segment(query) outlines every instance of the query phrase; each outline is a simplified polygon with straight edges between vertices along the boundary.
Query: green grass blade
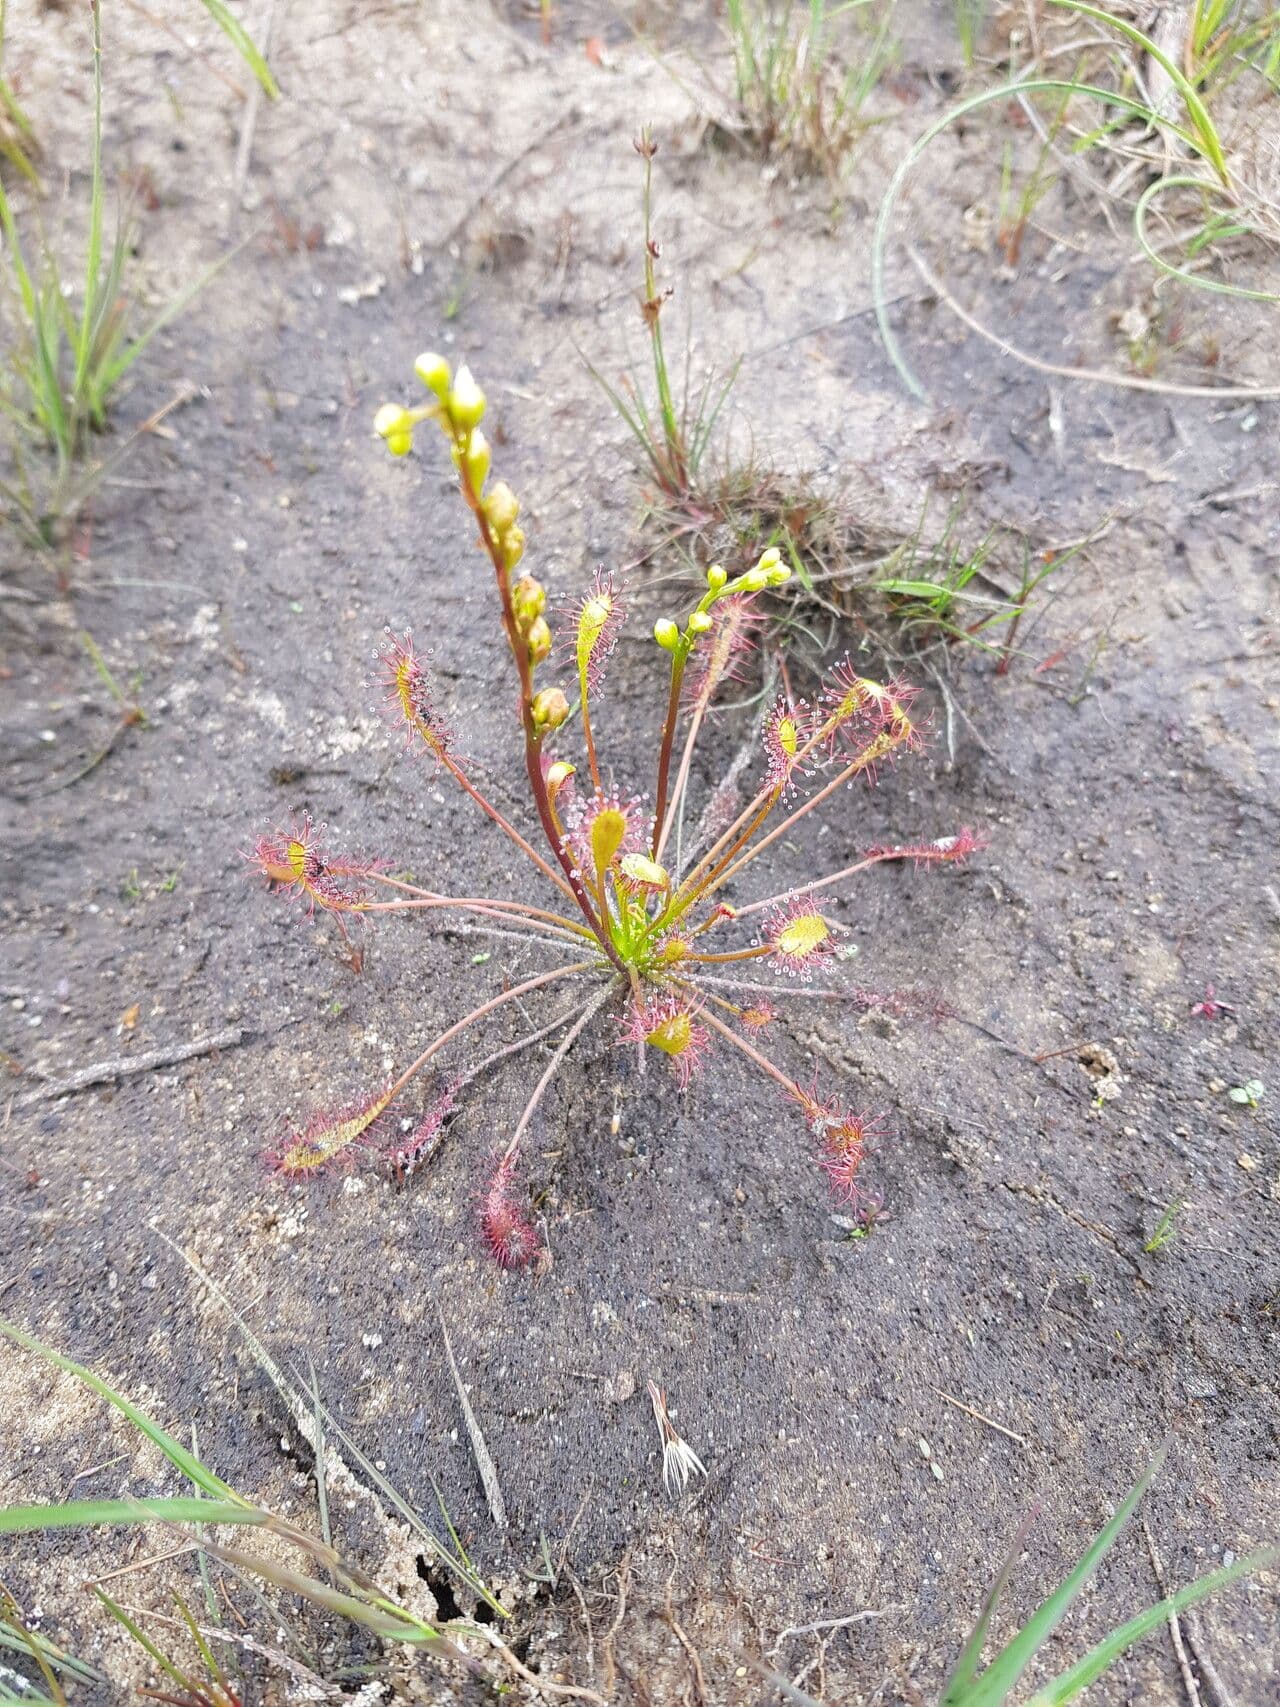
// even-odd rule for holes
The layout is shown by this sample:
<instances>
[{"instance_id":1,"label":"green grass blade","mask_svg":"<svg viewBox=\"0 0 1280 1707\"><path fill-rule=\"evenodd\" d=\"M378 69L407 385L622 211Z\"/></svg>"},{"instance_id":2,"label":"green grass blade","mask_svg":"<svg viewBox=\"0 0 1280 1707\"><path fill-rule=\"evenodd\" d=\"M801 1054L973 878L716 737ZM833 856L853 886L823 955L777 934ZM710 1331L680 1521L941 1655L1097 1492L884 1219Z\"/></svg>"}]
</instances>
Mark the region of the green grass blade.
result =
<instances>
[{"instance_id":1,"label":"green grass blade","mask_svg":"<svg viewBox=\"0 0 1280 1707\"><path fill-rule=\"evenodd\" d=\"M91 332L98 297L101 260L103 203L102 152L102 53L100 0L90 0L93 40L94 116L92 151L90 219L83 308L76 354L74 390L76 395L81 394L89 363Z\"/></svg>"},{"instance_id":2,"label":"green grass blade","mask_svg":"<svg viewBox=\"0 0 1280 1707\"><path fill-rule=\"evenodd\" d=\"M1135 1617L1113 1632L1078 1662L1049 1683L1034 1696L1028 1707L1064 1707L1100 1676L1132 1645L1165 1624L1172 1617L1240 1578L1280 1562L1280 1546L1271 1546L1257 1551L1201 1578Z\"/></svg>"},{"instance_id":3,"label":"green grass blade","mask_svg":"<svg viewBox=\"0 0 1280 1707\"><path fill-rule=\"evenodd\" d=\"M90 1663L70 1654L42 1635L25 1627L0 1613L0 1648L25 1654L38 1650L40 1657L54 1670L65 1674L73 1680L105 1684L108 1680L105 1675Z\"/></svg>"},{"instance_id":4,"label":"green grass blade","mask_svg":"<svg viewBox=\"0 0 1280 1707\"><path fill-rule=\"evenodd\" d=\"M985 1642L988 1629L1038 1512L1035 1507L1021 1523L998 1574L984 1598L975 1626L945 1686L938 1707L963 1707L969 1700L968 1694Z\"/></svg>"},{"instance_id":5,"label":"green grass blade","mask_svg":"<svg viewBox=\"0 0 1280 1707\"><path fill-rule=\"evenodd\" d=\"M206 10L233 44L269 98L276 99L279 95L278 85L265 59L248 33L228 9L223 0L201 0Z\"/></svg>"},{"instance_id":6,"label":"green grass blade","mask_svg":"<svg viewBox=\"0 0 1280 1707\"><path fill-rule=\"evenodd\" d=\"M284 1592L298 1595L312 1604L368 1628L383 1638L400 1642L431 1647L443 1642L441 1631L379 1594L361 1598L335 1588L273 1559L261 1558L225 1548L212 1547L213 1556L255 1576Z\"/></svg>"},{"instance_id":7,"label":"green grass blade","mask_svg":"<svg viewBox=\"0 0 1280 1707\"><path fill-rule=\"evenodd\" d=\"M1115 29L1159 64L1177 89L1199 136L1198 151L1212 162L1224 186L1230 187L1230 178L1218 133L1208 110L1183 71L1144 33L1126 19L1088 4L1083 0L1052 0L1052 4L1088 17L1101 24Z\"/></svg>"},{"instance_id":8,"label":"green grass blade","mask_svg":"<svg viewBox=\"0 0 1280 1707\"><path fill-rule=\"evenodd\" d=\"M243 1503L217 1502L190 1496L168 1498L70 1501L59 1504L19 1506L0 1508L0 1534L36 1533L60 1528L140 1525L157 1521L248 1525L255 1526L265 1522L265 1514Z\"/></svg>"},{"instance_id":9,"label":"green grass blade","mask_svg":"<svg viewBox=\"0 0 1280 1707\"><path fill-rule=\"evenodd\" d=\"M1084 1553L1076 1567L1044 1602L978 1679L971 1696L972 1707L1002 1707L1024 1670L1067 1612L1119 1536L1162 1463L1165 1452L1160 1451L1117 1510Z\"/></svg>"},{"instance_id":10,"label":"green grass blade","mask_svg":"<svg viewBox=\"0 0 1280 1707\"><path fill-rule=\"evenodd\" d=\"M1203 192L1213 187L1200 179L1187 175L1175 175L1158 179L1145 190L1137 202L1133 216L1135 237L1147 258L1160 271L1198 289L1254 301L1280 302L1280 295L1206 278L1179 267L1164 259L1151 244L1146 231L1146 216L1154 199L1171 188L1189 187ZM1231 234L1240 234L1241 228L1235 227Z\"/></svg>"},{"instance_id":11,"label":"green grass blade","mask_svg":"<svg viewBox=\"0 0 1280 1707\"><path fill-rule=\"evenodd\" d=\"M94 1593L108 1612L161 1669L175 1685L190 1695L193 1687L192 1683L143 1631L133 1618L116 1602L95 1584Z\"/></svg>"},{"instance_id":12,"label":"green grass blade","mask_svg":"<svg viewBox=\"0 0 1280 1707\"><path fill-rule=\"evenodd\" d=\"M1162 128L1200 152L1200 144L1192 133L1159 117L1146 103L1116 91L1064 79L1042 78L1019 78L980 92L959 103L929 126L903 155L884 193L873 234L871 262L871 290L878 329L886 352L907 389L918 399L924 401L927 391L909 365L889 321L888 302L885 290L885 266L889 226L905 181L930 143L954 122L983 107L1025 94L1050 92L1094 97L1108 106L1120 108Z\"/></svg>"},{"instance_id":13,"label":"green grass blade","mask_svg":"<svg viewBox=\"0 0 1280 1707\"><path fill-rule=\"evenodd\" d=\"M99 383L103 400L148 346L153 338L186 310L189 305L246 246L258 234L256 229L205 269L152 319L136 339L131 340L119 355L105 352ZM119 340L118 332L111 350Z\"/></svg>"},{"instance_id":14,"label":"green grass blade","mask_svg":"<svg viewBox=\"0 0 1280 1707\"><path fill-rule=\"evenodd\" d=\"M63 1356L12 1324L0 1319L0 1332L56 1367L74 1375L117 1409L164 1454L167 1459L195 1486L216 1499L233 1503L242 1510L255 1511L251 1504L211 1471L149 1416L88 1369Z\"/></svg>"}]
</instances>

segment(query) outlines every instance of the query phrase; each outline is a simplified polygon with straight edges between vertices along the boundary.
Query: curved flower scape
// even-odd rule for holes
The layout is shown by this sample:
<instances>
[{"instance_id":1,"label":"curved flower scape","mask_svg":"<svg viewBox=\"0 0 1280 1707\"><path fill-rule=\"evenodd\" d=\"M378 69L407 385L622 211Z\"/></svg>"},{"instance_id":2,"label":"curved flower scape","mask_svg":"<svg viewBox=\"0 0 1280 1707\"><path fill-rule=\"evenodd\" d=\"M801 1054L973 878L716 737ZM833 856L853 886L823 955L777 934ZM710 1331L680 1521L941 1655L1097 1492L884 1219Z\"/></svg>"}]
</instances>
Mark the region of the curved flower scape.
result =
<instances>
[{"instance_id":1,"label":"curved flower scape","mask_svg":"<svg viewBox=\"0 0 1280 1707\"><path fill-rule=\"evenodd\" d=\"M809 704L784 695L769 708L762 732L763 766L756 789L742 805L733 768L714 791L695 831L684 830L695 746L721 686L739 679L761 619L758 596L790 578L776 548L738 575L712 564L703 594L683 619L661 618L652 633L667 662L667 691L652 796L632 797L603 784L591 718L625 613L621 590L603 568L575 608L561 654L571 660L570 690L538 680L554 647L544 586L522 566L526 544L517 497L503 481L489 485L491 451L481 427L486 399L470 373L432 352L415 364L428 397L414 408L385 404L374 423L393 456L409 454L417 427L429 422L442 433L494 578L497 615L514 670L516 714L536 829L520 830L488 798L456 751L423 654L408 633L388 633L375 655L374 686L388 722L459 786L525 856L530 883L505 896L442 895L390 874L384 863L335 857L308 816L260 837L247 856L273 890L339 922L393 911L461 917L467 930L519 938L563 959L494 995L436 1037L395 1080L355 1106L317 1116L280 1140L269 1159L282 1174L299 1179L348 1162L358 1145L374 1145L402 1178L435 1154L463 1087L504 1059L546 1041L551 1052L477 1199L482 1242L502 1267L524 1267L540 1250L526 1194L517 1183L520 1147L546 1091L578 1037L608 1005L620 1010L615 1036L644 1059L650 1049L665 1057L683 1089L715 1048L729 1048L772 1080L804 1118L817 1162L838 1202L875 1212L860 1183L865 1154L880 1134L879 1122L805 1088L752 1041L771 1026L789 987L768 973L804 980L834 958L842 928L824 913L822 892L883 861L957 864L984 844L968 827L936 841L876 846L838 871L782 893L733 904L755 859L841 790L920 743L908 685L863 678L847 657L836 665ZM388 1112L442 1050L514 1002L536 1024L460 1074L454 1070L416 1115ZM865 1003L868 993L836 988L801 993ZM576 709L583 765L564 751ZM919 1011L949 1012L941 1002L921 1001Z\"/></svg>"}]
</instances>

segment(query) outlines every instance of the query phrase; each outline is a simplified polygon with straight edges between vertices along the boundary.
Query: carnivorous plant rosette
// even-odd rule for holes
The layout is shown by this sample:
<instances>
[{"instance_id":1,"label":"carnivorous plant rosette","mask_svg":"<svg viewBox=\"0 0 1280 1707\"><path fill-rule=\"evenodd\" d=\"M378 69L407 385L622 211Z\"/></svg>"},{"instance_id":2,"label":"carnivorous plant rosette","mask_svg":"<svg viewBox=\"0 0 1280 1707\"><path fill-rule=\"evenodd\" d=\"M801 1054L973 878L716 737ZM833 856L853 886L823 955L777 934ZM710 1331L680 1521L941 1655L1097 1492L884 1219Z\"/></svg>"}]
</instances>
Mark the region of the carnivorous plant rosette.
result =
<instances>
[{"instance_id":1,"label":"carnivorous plant rosette","mask_svg":"<svg viewBox=\"0 0 1280 1707\"><path fill-rule=\"evenodd\" d=\"M807 1088L760 1050L757 1040L776 1018L775 1004L798 992L835 997L846 992L806 987L815 969L837 956L842 929L823 912L823 892L884 860L955 864L980 844L969 830L933 843L874 847L843 868L794 890L736 902L758 857L846 786L920 743L909 687L862 678L846 659L836 666L811 704L780 697L764 718L762 775L744 804L732 772L712 794L693 837L685 839L683 810L694 751L719 689L738 675L758 624L757 595L788 580L790 571L773 548L742 574L711 565L704 592L682 621L663 616L652 635L667 661L667 683L652 802L617 791L603 774L591 718L625 610L614 576L601 570L573 612L563 649L572 661L573 707L562 686L542 683L553 641L544 586L525 566L519 502L506 482L490 483L491 450L481 427L486 399L468 370L428 353L415 364L428 398L415 408L384 405L374 423L393 456L408 454L417 427L430 422L443 434L494 576L497 617L514 666L517 714L529 795L539 826L527 835L501 812L470 774L441 711L427 661L409 633L388 633L376 656L375 683L388 721L434 768L448 775L520 850L528 865L528 885L502 896L443 896L391 874L384 862L336 855L308 816L261 837L248 857L275 891L338 923L387 913L460 914L472 929L519 937L563 959L491 997L433 1039L401 1074L357 1105L323 1113L278 1140L270 1157L281 1174L300 1179L351 1160L361 1145L375 1145L403 1174L434 1153L464 1085L508 1058L554 1038L554 1045L478 1199L484 1243L503 1266L523 1266L539 1249L517 1173L521 1145L548 1087L583 1029L608 1010L616 1042L664 1058L683 1089L722 1047L743 1055L799 1109L838 1202L869 1212L860 1181L863 1157L879 1123ZM406 1093L450 1044L515 1002L534 1028L438 1082L424 1109L404 1120Z\"/></svg>"}]
</instances>

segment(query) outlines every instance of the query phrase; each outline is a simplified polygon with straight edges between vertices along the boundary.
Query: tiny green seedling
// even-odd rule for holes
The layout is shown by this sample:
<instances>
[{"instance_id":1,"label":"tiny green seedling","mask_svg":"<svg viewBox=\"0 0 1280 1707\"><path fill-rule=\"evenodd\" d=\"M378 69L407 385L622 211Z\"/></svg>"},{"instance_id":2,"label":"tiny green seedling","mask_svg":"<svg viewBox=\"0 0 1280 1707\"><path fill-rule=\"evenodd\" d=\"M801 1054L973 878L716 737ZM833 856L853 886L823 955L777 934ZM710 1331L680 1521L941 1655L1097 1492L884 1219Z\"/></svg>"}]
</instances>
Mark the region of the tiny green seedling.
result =
<instances>
[{"instance_id":1,"label":"tiny green seedling","mask_svg":"<svg viewBox=\"0 0 1280 1707\"><path fill-rule=\"evenodd\" d=\"M1265 1096L1265 1086L1260 1079L1251 1079L1240 1085L1230 1089L1227 1094L1232 1102L1256 1110Z\"/></svg>"},{"instance_id":2,"label":"tiny green seedling","mask_svg":"<svg viewBox=\"0 0 1280 1707\"><path fill-rule=\"evenodd\" d=\"M1145 1242L1143 1248L1146 1254L1154 1255L1166 1248L1176 1236L1175 1220L1187 1206L1184 1200L1175 1200L1166 1207L1150 1237Z\"/></svg>"}]
</instances>

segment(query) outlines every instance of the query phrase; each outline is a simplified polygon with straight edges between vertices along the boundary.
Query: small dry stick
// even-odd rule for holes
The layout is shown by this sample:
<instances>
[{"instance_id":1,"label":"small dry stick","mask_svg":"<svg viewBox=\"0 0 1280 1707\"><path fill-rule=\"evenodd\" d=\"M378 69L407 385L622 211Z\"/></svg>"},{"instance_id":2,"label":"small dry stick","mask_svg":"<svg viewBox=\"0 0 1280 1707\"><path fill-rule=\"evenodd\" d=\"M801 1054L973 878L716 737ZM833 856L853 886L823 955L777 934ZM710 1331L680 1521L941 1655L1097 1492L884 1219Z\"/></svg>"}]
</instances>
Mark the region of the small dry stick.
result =
<instances>
[{"instance_id":1,"label":"small dry stick","mask_svg":"<svg viewBox=\"0 0 1280 1707\"><path fill-rule=\"evenodd\" d=\"M233 227L241 209L249 174L255 130L264 93L261 83L255 78L249 92L234 165L233 188L229 212L229 227ZM269 0L266 19L261 38L263 57L269 59L273 49L276 18L276 0Z\"/></svg>"},{"instance_id":2,"label":"small dry stick","mask_svg":"<svg viewBox=\"0 0 1280 1707\"><path fill-rule=\"evenodd\" d=\"M935 1387L934 1391L949 1404L964 1413L1010 1439L1025 1449L1028 1443L1024 1437L981 1412L957 1399L944 1391Z\"/></svg>"},{"instance_id":3,"label":"small dry stick","mask_svg":"<svg viewBox=\"0 0 1280 1707\"><path fill-rule=\"evenodd\" d=\"M903 1612L905 1608L899 1604L881 1609L867 1609L839 1618L816 1621L802 1626L787 1627L780 1632L776 1642L770 1652L770 1658L775 1657L785 1641L793 1637L843 1629L862 1622Z\"/></svg>"},{"instance_id":4,"label":"small dry stick","mask_svg":"<svg viewBox=\"0 0 1280 1707\"><path fill-rule=\"evenodd\" d=\"M681 1644L690 1662L699 1707L707 1707L708 1699L705 1676L698 1651L674 1614L672 1590L678 1561L673 1544L669 1543L673 1558L672 1570L667 1579L665 1593L665 1615L669 1626Z\"/></svg>"},{"instance_id":5,"label":"small dry stick","mask_svg":"<svg viewBox=\"0 0 1280 1707\"><path fill-rule=\"evenodd\" d=\"M1177 1611L1169 1613L1168 1622L1173 1646L1189 1702L1192 1707L1202 1707L1201 1697L1192 1671L1183 1640ZM1154 1573L1162 1598L1167 1598L1167 1586L1162 1564L1146 1519L1143 1514L1141 1522Z\"/></svg>"},{"instance_id":6,"label":"small dry stick","mask_svg":"<svg viewBox=\"0 0 1280 1707\"><path fill-rule=\"evenodd\" d=\"M465 1391L442 1312L437 1311L449 1366L454 1380L470 1441L490 1513L496 1528L506 1531L508 1520L495 1466Z\"/></svg>"},{"instance_id":7,"label":"small dry stick","mask_svg":"<svg viewBox=\"0 0 1280 1707\"><path fill-rule=\"evenodd\" d=\"M604 1670L604 1688L611 1694L616 1672L613 1650L614 1642L625 1615L630 1575L630 1548L624 1554L617 1571L617 1606L614 1618L605 1636L603 1644Z\"/></svg>"},{"instance_id":8,"label":"small dry stick","mask_svg":"<svg viewBox=\"0 0 1280 1707\"><path fill-rule=\"evenodd\" d=\"M61 1080L48 1081L19 1100L18 1107L25 1107L35 1102L72 1094L112 1080L158 1070L208 1054L238 1046L249 1040L252 1034L244 1028L232 1027L219 1033L172 1048L155 1050L132 1057L124 1057L95 1064L82 1069Z\"/></svg>"},{"instance_id":9,"label":"small dry stick","mask_svg":"<svg viewBox=\"0 0 1280 1707\"><path fill-rule=\"evenodd\" d=\"M1188 1643L1197 1663L1202 1677L1216 1696L1220 1707L1235 1707L1235 1702L1208 1653L1202 1624L1198 1612L1194 1610L1188 1610L1184 1618Z\"/></svg>"}]
</instances>

